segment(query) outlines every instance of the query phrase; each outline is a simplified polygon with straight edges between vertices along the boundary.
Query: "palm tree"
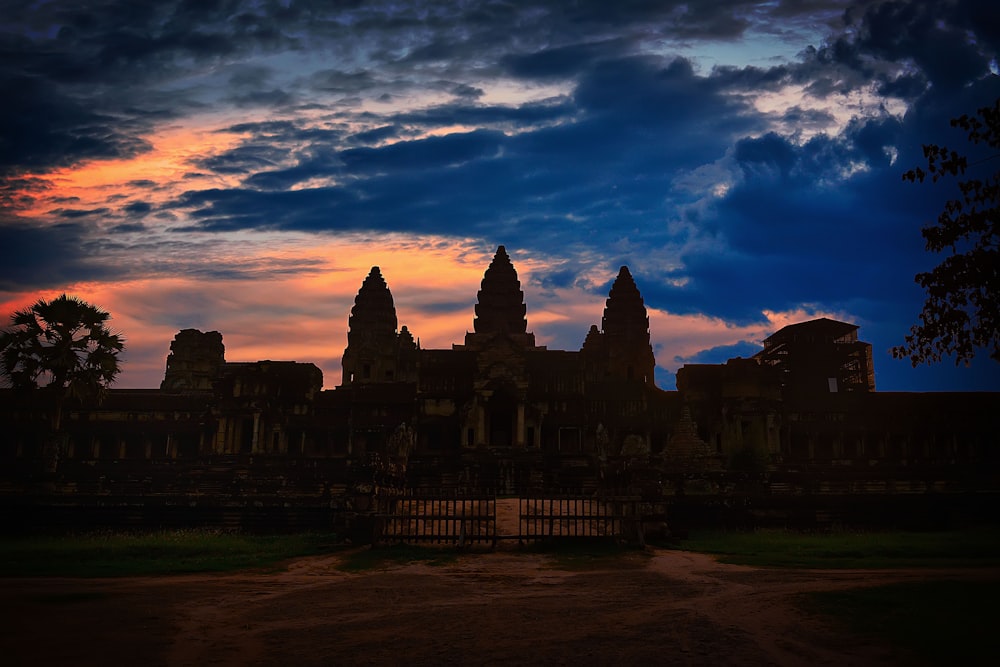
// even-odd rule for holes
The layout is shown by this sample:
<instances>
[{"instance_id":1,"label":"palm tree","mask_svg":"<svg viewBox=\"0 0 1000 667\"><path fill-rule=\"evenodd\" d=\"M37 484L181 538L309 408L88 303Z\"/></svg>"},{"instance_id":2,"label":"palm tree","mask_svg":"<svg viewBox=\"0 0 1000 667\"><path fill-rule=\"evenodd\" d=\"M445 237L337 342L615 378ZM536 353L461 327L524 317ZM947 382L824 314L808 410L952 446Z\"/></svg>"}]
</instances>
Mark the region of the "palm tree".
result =
<instances>
[{"instance_id":1,"label":"palm tree","mask_svg":"<svg viewBox=\"0 0 1000 667\"><path fill-rule=\"evenodd\" d=\"M80 299L63 295L50 301L40 299L30 307L15 312L11 318L11 325L0 333L0 375L15 389L41 389L48 393L53 409L50 415L50 434L44 454L47 468L54 470L65 444L61 426L63 406L66 400L101 399L122 370L117 356L124 350L124 338L106 327L106 323L111 317L109 313Z\"/></svg>"}]
</instances>

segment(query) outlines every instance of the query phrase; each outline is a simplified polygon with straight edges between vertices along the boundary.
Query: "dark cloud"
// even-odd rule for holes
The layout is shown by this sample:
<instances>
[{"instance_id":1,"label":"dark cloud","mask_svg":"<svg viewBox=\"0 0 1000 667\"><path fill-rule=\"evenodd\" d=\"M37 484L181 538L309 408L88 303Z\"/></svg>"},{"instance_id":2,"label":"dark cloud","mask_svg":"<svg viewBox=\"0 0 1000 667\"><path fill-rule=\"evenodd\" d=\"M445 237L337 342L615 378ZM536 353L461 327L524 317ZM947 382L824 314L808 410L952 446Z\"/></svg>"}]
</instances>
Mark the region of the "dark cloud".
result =
<instances>
[{"instance_id":1,"label":"dark cloud","mask_svg":"<svg viewBox=\"0 0 1000 667\"><path fill-rule=\"evenodd\" d=\"M255 142L248 142L226 152L202 158L197 158L191 161L193 165L201 169L221 174L248 174L263 169L272 168L286 156L286 152L278 146L269 143Z\"/></svg>"},{"instance_id":2,"label":"dark cloud","mask_svg":"<svg viewBox=\"0 0 1000 667\"><path fill-rule=\"evenodd\" d=\"M148 202L140 201L133 201L123 207L124 212L131 215L144 215L148 213L152 210L152 206Z\"/></svg>"},{"instance_id":3,"label":"dark cloud","mask_svg":"<svg viewBox=\"0 0 1000 667\"><path fill-rule=\"evenodd\" d=\"M445 127L457 124L464 125L488 125L526 127L536 124L555 121L570 116L577 110L570 100L558 98L539 102L526 103L518 106L450 104L434 106L423 110L398 114L393 117L394 122L422 126Z\"/></svg>"},{"instance_id":4,"label":"dark cloud","mask_svg":"<svg viewBox=\"0 0 1000 667\"><path fill-rule=\"evenodd\" d=\"M310 85L314 90L329 93L356 93L369 91L388 84L388 82L378 78L369 71L363 70L350 72L336 69L328 69L315 72L310 77Z\"/></svg>"},{"instance_id":5,"label":"dark cloud","mask_svg":"<svg viewBox=\"0 0 1000 667\"><path fill-rule=\"evenodd\" d=\"M69 222L44 226L30 226L20 222L0 221L0 280L0 290L12 290L57 288L84 280L96 280L112 276L115 272L92 257L87 228L77 223Z\"/></svg>"},{"instance_id":6,"label":"dark cloud","mask_svg":"<svg viewBox=\"0 0 1000 667\"><path fill-rule=\"evenodd\" d=\"M56 209L51 212L61 218L70 219L85 218L89 217L105 215L110 212L110 210L102 207L103 208L89 209Z\"/></svg>"},{"instance_id":7,"label":"dark cloud","mask_svg":"<svg viewBox=\"0 0 1000 667\"><path fill-rule=\"evenodd\" d=\"M241 108L252 107L284 107L292 105L296 101L296 96L284 90L278 89L272 89L270 90L257 90L244 93L233 94L228 96L227 100L236 106Z\"/></svg>"},{"instance_id":8,"label":"dark cloud","mask_svg":"<svg viewBox=\"0 0 1000 667\"><path fill-rule=\"evenodd\" d=\"M462 98L475 99L481 97L485 94L482 88L460 83L461 84L455 84L449 91L454 95Z\"/></svg>"},{"instance_id":9,"label":"dark cloud","mask_svg":"<svg viewBox=\"0 0 1000 667\"><path fill-rule=\"evenodd\" d=\"M668 216L674 203L669 198L673 179L702 164L721 158L738 134L758 126L744 102L726 97L711 80L696 76L687 62L629 58L599 63L582 77L571 98L511 107L474 107L454 105L394 116L393 125L464 123L480 125L513 123L520 131L509 134L487 129L332 151L326 142L299 151L292 166L252 173L241 190L189 193L176 204L194 210L202 228L229 229L262 226L269 228L420 230L448 234L484 231L503 225L508 242L533 234L526 242L538 248L545 238L558 246L569 227L577 226L581 242L613 238L633 227L638 238L661 233L650 229L649 219ZM229 130L271 135L271 144L300 139L297 127L235 127ZM339 185L277 194L279 190L320 177L336 177ZM248 146L218 156L215 163L198 165L227 168L255 150Z\"/></svg>"},{"instance_id":10,"label":"dark cloud","mask_svg":"<svg viewBox=\"0 0 1000 667\"><path fill-rule=\"evenodd\" d=\"M810 109L804 109L799 106L791 106L780 116L783 123L798 130L822 130L835 125L836 121L835 117L829 112L824 110Z\"/></svg>"},{"instance_id":11,"label":"dark cloud","mask_svg":"<svg viewBox=\"0 0 1000 667\"><path fill-rule=\"evenodd\" d=\"M465 164L474 160L494 155L499 151L505 140L503 133L486 130L478 130L470 133L454 133L442 136L434 136L414 141L397 142L378 148L354 148L339 152L338 159L342 161L347 172L356 175L393 170L405 171L417 169L424 170L445 166Z\"/></svg>"},{"instance_id":12,"label":"dark cloud","mask_svg":"<svg viewBox=\"0 0 1000 667\"><path fill-rule=\"evenodd\" d=\"M916 73L912 74L901 74L893 78L884 78L878 85L878 93L883 96L894 97L907 100L917 98L927 90L928 82L927 78L921 73Z\"/></svg>"},{"instance_id":13,"label":"dark cloud","mask_svg":"<svg viewBox=\"0 0 1000 667\"><path fill-rule=\"evenodd\" d=\"M140 223L124 223L122 224L116 225L110 228L109 232L113 234L124 233L133 233L144 232L148 230L146 226Z\"/></svg>"},{"instance_id":14,"label":"dark cloud","mask_svg":"<svg viewBox=\"0 0 1000 667\"><path fill-rule=\"evenodd\" d=\"M624 44L618 41L607 41L605 42L573 44L565 46L541 50L533 53L508 55L501 59L501 63L509 74L520 78L535 79L571 78L591 68L594 62L623 54Z\"/></svg>"},{"instance_id":15,"label":"dark cloud","mask_svg":"<svg viewBox=\"0 0 1000 667\"><path fill-rule=\"evenodd\" d=\"M990 64L1000 52L997 24L1000 20L1000 10L992 4L975 0L945 0L941 2L922 2L918 0L889 0L877 3L855 2L844 13L844 31L834 34L828 42L817 47L810 46L803 51L803 61L789 68L790 75L816 96L823 97L835 94L846 94L875 82L882 94L913 100L924 92L928 84L943 90L957 91L990 73Z\"/></svg>"},{"instance_id":16,"label":"dark cloud","mask_svg":"<svg viewBox=\"0 0 1000 667\"><path fill-rule=\"evenodd\" d=\"M714 67L711 73L711 78L719 88L735 91L759 92L773 90L777 90L791 82L796 69L783 65L766 68L751 66L739 67L723 65Z\"/></svg>"},{"instance_id":17,"label":"dark cloud","mask_svg":"<svg viewBox=\"0 0 1000 667\"><path fill-rule=\"evenodd\" d=\"M173 116L191 101L183 89L164 95L156 87L198 69L207 61L226 61L254 51L296 47L296 40L286 37L267 14L276 7L255 7L256 3L198 3L176 2L137 3L118 0L81 3L21 3L5 8L4 24L0 29L0 48L7 56L0 61L0 88L15 92L0 108L0 177L72 165L82 160L130 157L150 147L143 137L153 131L152 121ZM248 91L235 98L244 104L284 104L279 92ZM248 85L251 71L233 75L234 85Z\"/></svg>"},{"instance_id":18,"label":"dark cloud","mask_svg":"<svg viewBox=\"0 0 1000 667\"><path fill-rule=\"evenodd\" d=\"M220 132L239 134L247 133L262 138L282 138L292 134L299 134L302 130L300 125L291 121L263 121L261 122L249 122L232 125L220 130Z\"/></svg>"},{"instance_id":19,"label":"dark cloud","mask_svg":"<svg viewBox=\"0 0 1000 667\"><path fill-rule=\"evenodd\" d=\"M774 132L770 132L762 137L753 139L748 138L737 141L734 150L734 157L746 173L758 172L763 169L785 176L790 172L797 159L796 150L788 140Z\"/></svg>"},{"instance_id":20,"label":"dark cloud","mask_svg":"<svg viewBox=\"0 0 1000 667\"><path fill-rule=\"evenodd\" d=\"M228 82L231 87L240 90L255 90L265 85L268 85L275 75L274 68L260 65L238 64L230 69Z\"/></svg>"},{"instance_id":21,"label":"dark cloud","mask_svg":"<svg viewBox=\"0 0 1000 667\"><path fill-rule=\"evenodd\" d=\"M349 142L353 144L369 145L379 143L399 136L399 128L394 125L387 125L354 134L349 137Z\"/></svg>"},{"instance_id":22,"label":"dark cloud","mask_svg":"<svg viewBox=\"0 0 1000 667\"><path fill-rule=\"evenodd\" d=\"M738 142L733 154L744 179L704 216L700 233L711 233L716 241L710 245L693 244L682 256L682 268L652 274L642 292L648 304L671 312L713 315L738 324L762 323L764 310L785 311L801 308L850 313L863 324L862 336L873 343L883 382L893 388L918 379L888 357L888 348L901 342L903 334L915 320L924 297L912 277L939 261L925 252L918 229L941 211L945 199L958 193L901 182L900 175L909 166L921 163L920 143L950 134L947 119L1000 95L1000 83L994 78L967 89L959 100L946 90L925 98L903 121L887 116L851 123L838 137L819 136L799 146L774 133ZM920 372L924 388L992 387L983 369L965 374L941 368Z\"/></svg>"},{"instance_id":23,"label":"dark cloud","mask_svg":"<svg viewBox=\"0 0 1000 667\"><path fill-rule=\"evenodd\" d=\"M689 38L695 37L721 39L729 39L739 36L750 23L740 15L750 7L750 3L727 0L706 0L695 4L679 0L662 2L647 2L643 0L625 0L617 2L602 2L598 0L586 0L567 5L566 3L536 3L540 5L549 5L553 18L557 17L570 26L589 31L611 25L624 27L640 25L644 27L657 26L663 34Z\"/></svg>"},{"instance_id":24,"label":"dark cloud","mask_svg":"<svg viewBox=\"0 0 1000 667\"><path fill-rule=\"evenodd\" d=\"M578 282L578 269L570 267L566 267L548 271L544 273L535 273L532 277L533 281L543 288L548 290L574 287Z\"/></svg>"},{"instance_id":25,"label":"dark cloud","mask_svg":"<svg viewBox=\"0 0 1000 667\"><path fill-rule=\"evenodd\" d=\"M6 99L0 107L0 177L11 177L29 170L44 171L54 167L66 166L85 159L102 159L130 157L149 149L150 144L139 136L145 126L122 127L121 121L105 114L97 113L85 103L61 93L58 88L40 79L0 71L0 89L17 92Z\"/></svg>"},{"instance_id":26,"label":"dark cloud","mask_svg":"<svg viewBox=\"0 0 1000 667\"><path fill-rule=\"evenodd\" d=\"M859 51L876 55L887 60L899 62L911 58L933 85L948 88L959 87L988 73L991 55L996 55L995 28L988 27L1000 20L1000 10L983 8L989 3L974 1L958 2L946 0L942 2L884 2L867 6L859 18L852 22L858 27L858 36L854 46ZM984 44L970 38L970 32L986 32L987 39ZM852 20L857 13L852 11L847 14Z\"/></svg>"},{"instance_id":27,"label":"dark cloud","mask_svg":"<svg viewBox=\"0 0 1000 667\"><path fill-rule=\"evenodd\" d=\"M208 92L173 88L167 96L157 87L216 66L225 82L218 93L232 105L288 108L299 101L298 91L275 84L275 66L241 61L251 54L297 53L308 45L343 55L354 64L307 73L302 83L310 90L349 97L369 93L378 96L423 85L413 70L413 60L448 61L434 72L458 74L502 68L520 77L564 77L588 71L596 62L633 52L654 25L670 35L733 37L746 28L749 3L729 1L704 3L584 2L569 7L557 2L529 2L515 8L490 5L470 9L457 2L425 6L379 2L356 4L222 2L214 3L163 2L140 8L123 0L107 0L78 7L55 2L20 6L9 12L2 37L6 52L16 54L17 67L0 69L5 89L20 90L21 108L11 109L8 120L32 118L29 129L4 121L0 169L44 169L71 164L82 159L129 156L148 147L140 138L150 131L151 117L166 118L201 100ZM449 76L448 90L465 99L481 96L482 87ZM595 40L591 35L608 33L622 36ZM774 11L795 13L784 5Z\"/></svg>"},{"instance_id":28,"label":"dark cloud","mask_svg":"<svg viewBox=\"0 0 1000 667\"><path fill-rule=\"evenodd\" d=\"M762 345L743 341L734 344L718 346L700 351L687 357L675 356L673 361L678 364L715 364L724 363L730 359L738 357L749 358L763 349Z\"/></svg>"}]
</instances>

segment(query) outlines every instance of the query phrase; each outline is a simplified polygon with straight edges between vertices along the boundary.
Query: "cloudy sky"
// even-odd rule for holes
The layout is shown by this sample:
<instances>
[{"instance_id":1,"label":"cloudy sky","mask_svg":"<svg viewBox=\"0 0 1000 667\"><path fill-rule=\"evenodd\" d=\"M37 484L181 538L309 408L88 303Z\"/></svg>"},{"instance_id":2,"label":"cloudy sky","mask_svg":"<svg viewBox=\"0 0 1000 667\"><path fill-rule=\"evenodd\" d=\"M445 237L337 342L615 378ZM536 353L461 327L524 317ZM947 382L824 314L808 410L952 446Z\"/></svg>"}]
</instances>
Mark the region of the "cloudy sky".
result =
<instances>
[{"instance_id":1,"label":"cloudy sky","mask_svg":"<svg viewBox=\"0 0 1000 667\"><path fill-rule=\"evenodd\" d=\"M916 320L924 298L912 277L940 260L925 252L919 228L936 216L952 184L904 184L901 173L921 163L921 143L966 144L947 121L999 98L1000 4L982 1L699 0L695 2L607 0L482 1L134 0L6 0L0 27L0 313L66 292L103 306L129 341L120 387L158 387L171 338L181 327L222 331L229 360L286 359L317 363L329 388L338 385L350 306L370 266L379 265L394 295L398 317L428 349L459 344L472 325L477 289L497 245L506 244L527 295L529 330L552 349L579 349L590 324L599 324L608 290L621 264L628 264L647 303L661 388L672 389L678 366L754 354L763 338L786 324L821 315L855 322L873 346L878 390L1000 389L999 367L982 353L968 369L953 362L915 368L888 355Z\"/></svg>"}]
</instances>

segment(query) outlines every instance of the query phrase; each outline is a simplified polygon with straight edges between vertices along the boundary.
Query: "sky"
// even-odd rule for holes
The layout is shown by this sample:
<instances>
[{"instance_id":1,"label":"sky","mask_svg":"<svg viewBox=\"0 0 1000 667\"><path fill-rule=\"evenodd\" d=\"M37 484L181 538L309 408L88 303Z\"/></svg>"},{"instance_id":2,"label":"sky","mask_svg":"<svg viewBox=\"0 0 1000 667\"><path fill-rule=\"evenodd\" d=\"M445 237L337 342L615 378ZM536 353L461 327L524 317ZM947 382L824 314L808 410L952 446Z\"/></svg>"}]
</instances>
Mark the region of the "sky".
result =
<instances>
[{"instance_id":1,"label":"sky","mask_svg":"<svg viewBox=\"0 0 1000 667\"><path fill-rule=\"evenodd\" d=\"M787 324L823 316L853 322L872 346L878 391L1000 390L1000 367L981 351L969 367L950 361L916 367L889 354L916 321L925 297L913 277L944 259L926 251L920 231L957 192L953 183L905 183L901 173L922 163L921 144L942 143L966 151L965 136L947 122L999 98L1000 4L978 0L851 2L833 0L565 1L199 0L5 1L0 25L0 315L67 292L107 309L128 343L117 388L158 388L173 335L184 327L223 332L227 361L297 360L321 367L326 389L339 385L350 307L370 267L379 265L394 297L398 318L426 348L448 348L472 329L477 290L498 244L506 245L525 292L529 332L550 349L579 349L591 324L599 325L608 291L621 265L628 265L648 307L659 387L675 389L675 371L686 363L716 363L757 352L763 339Z\"/></svg>"}]
</instances>

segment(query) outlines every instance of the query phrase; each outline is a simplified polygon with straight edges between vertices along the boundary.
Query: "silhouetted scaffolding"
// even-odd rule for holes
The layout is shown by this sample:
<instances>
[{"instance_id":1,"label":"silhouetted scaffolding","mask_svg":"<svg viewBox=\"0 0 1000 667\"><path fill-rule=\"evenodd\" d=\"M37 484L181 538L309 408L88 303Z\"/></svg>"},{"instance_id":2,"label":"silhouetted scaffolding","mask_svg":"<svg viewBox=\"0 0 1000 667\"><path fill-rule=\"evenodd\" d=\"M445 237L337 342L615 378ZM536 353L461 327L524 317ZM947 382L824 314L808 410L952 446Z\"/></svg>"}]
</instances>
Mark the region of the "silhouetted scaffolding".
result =
<instances>
[{"instance_id":1,"label":"silhouetted scaffolding","mask_svg":"<svg viewBox=\"0 0 1000 667\"><path fill-rule=\"evenodd\" d=\"M871 344L857 339L858 326L826 318L814 320L787 326L764 340L764 350L755 356L759 361L778 370L783 389L787 392L806 393L875 392L875 384Z\"/></svg>"}]
</instances>

